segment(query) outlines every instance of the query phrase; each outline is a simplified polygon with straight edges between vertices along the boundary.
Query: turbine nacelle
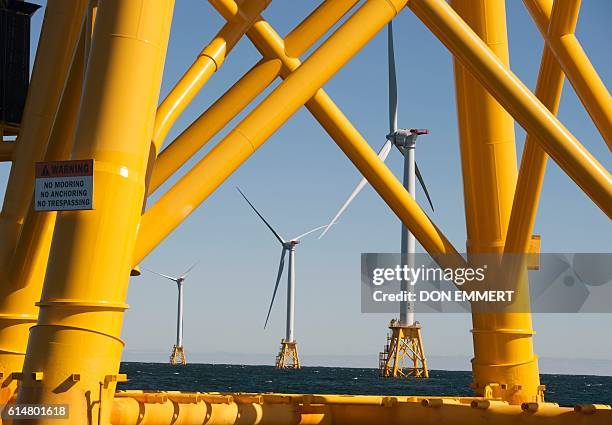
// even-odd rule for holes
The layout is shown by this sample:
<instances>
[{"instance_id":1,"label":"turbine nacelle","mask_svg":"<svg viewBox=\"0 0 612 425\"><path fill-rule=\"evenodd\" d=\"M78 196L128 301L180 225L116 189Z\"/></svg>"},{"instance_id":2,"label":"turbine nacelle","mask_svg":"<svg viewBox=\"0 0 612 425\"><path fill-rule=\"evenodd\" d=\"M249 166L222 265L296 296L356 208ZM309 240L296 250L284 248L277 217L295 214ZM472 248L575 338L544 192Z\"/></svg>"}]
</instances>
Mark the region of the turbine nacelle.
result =
<instances>
[{"instance_id":1,"label":"turbine nacelle","mask_svg":"<svg viewBox=\"0 0 612 425\"><path fill-rule=\"evenodd\" d=\"M425 135L429 134L429 129L418 129L412 128L410 129L397 129L396 131L386 135L386 139L394 144L397 148L411 148L415 146L416 139L420 135Z\"/></svg>"}]
</instances>

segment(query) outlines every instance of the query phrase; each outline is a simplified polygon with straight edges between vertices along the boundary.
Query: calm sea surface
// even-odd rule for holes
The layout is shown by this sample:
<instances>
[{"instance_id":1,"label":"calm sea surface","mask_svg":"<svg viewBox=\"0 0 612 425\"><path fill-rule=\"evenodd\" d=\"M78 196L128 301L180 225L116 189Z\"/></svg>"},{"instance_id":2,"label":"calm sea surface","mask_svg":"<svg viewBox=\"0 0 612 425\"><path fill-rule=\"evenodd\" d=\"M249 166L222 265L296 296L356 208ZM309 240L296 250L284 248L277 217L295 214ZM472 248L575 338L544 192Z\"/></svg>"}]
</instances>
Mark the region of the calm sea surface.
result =
<instances>
[{"instance_id":1,"label":"calm sea surface","mask_svg":"<svg viewBox=\"0 0 612 425\"><path fill-rule=\"evenodd\" d=\"M121 363L121 373L128 373L128 382L119 385L119 389L168 390L227 392L266 392L381 395L443 395L468 396L473 395L468 386L471 380L471 372L437 371L430 371L430 380L399 380L378 378L378 370L362 368L305 367L299 370L278 370L271 366L253 366L214 364L189 364L185 366L175 366L157 363ZM612 404L612 377L569 375L541 375L541 381L547 386L546 399L564 406L572 406L579 403L591 403Z\"/></svg>"}]
</instances>

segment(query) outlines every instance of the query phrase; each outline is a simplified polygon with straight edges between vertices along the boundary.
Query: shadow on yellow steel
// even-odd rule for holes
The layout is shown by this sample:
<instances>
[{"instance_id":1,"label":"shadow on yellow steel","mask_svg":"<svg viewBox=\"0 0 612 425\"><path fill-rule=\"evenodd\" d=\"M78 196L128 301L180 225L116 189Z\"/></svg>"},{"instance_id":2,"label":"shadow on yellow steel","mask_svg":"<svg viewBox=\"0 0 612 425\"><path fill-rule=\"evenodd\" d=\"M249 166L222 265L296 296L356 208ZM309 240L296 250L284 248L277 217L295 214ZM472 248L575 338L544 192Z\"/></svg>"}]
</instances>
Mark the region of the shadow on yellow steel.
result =
<instances>
[{"instance_id":1,"label":"shadow on yellow steel","mask_svg":"<svg viewBox=\"0 0 612 425\"><path fill-rule=\"evenodd\" d=\"M33 163L42 159L49 139L54 136L52 130L69 71L80 32L86 1L80 0L69 4L61 0L50 0L47 6L31 80L21 129L14 148L12 165L0 218L0 379L0 405L13 395L17 382L9 377L21 371L30 327L36 320L36 308L34 304L40 296L50 237L50 233L44 225L39 228L44 243L35 247L45 255L23 265L28 267L28 273L37 284L30 285L27 277L17 279L11 272L18 239L33 228L22 229L25 221L34 217L29 207L34 184ZM65 114L55 120L65 127L71 127ZM38 267L37 259L43 263L43 267ZM43 213L50 216L55 213Z\"/></svg>"},{"instance_id":2,"label":"shadow on yellow steel","mask_svg":"<svg viewBox=\"0 0 612 425\"><path fill-rule=\"evenodd\" d=\"M542 425L609 424L612 419L612 411L608 405L579 405L574 408L561 407L553 403L526 403L522 405L510 405L506 402L470 397L442 397L320 395L242 393L236 394L220 393L146 392L128 391L117 393L112 407L111 425L194 425L198 424L215 425L248 424L274 425L313 424L356 425L385 425L389 424L420 425Z\"/></svg>"},{"instance_id":3,"label":"shadow on yellow steel","mask_svg":"<svg viewBox=\"0 0 612 425\"><path fill-rule=\"evenodd\" d=\"M96 210L58 213L44 287L40 301L38 323L32 326L17 403L69 403L71 424L107 424L110 420L110 413L123 345L120 335L131 263L131 257L145 192L145 172L161 78L160 62L165 56L173 5L173 0L100 1L96 19L93 46L88 62L88 74L96 77L86 79L72 154L72 158L95 158Z\"/></svg>"}]
</instances>

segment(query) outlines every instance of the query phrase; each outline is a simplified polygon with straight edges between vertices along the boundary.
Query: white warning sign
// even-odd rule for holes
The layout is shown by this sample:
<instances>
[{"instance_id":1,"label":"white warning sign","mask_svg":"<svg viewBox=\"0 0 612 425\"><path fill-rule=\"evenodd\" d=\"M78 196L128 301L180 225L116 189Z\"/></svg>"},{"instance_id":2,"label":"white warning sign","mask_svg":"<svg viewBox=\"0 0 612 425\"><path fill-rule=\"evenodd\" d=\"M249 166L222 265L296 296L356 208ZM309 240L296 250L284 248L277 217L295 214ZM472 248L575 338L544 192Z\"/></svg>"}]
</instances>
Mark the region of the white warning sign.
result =
<instances>
[{"instance_id":1,"label":"white warning sign","mask_svg":"<svg viewBox=\"0 0 612 425\"><path fill-rule=\"evenodd\" d=\"M55 161L36 163L34 207L36 211L93 210L93 178L94 160L85 160Z\"/></svg>"}]
</instances>

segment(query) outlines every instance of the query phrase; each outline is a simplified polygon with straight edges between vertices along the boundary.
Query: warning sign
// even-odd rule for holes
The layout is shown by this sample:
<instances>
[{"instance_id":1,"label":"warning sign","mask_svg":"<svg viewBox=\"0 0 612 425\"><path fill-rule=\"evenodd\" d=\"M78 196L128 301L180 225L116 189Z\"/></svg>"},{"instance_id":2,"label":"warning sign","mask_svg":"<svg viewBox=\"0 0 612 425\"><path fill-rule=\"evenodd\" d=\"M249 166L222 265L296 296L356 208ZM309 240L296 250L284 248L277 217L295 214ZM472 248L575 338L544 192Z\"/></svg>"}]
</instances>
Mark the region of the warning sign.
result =
<instances>
[{"instance_id":1,"label":"warning sign","mask_svg":"<svg viewBox=\"0 0 612 425\"><path fill-rule=\"evenodd\" d=\"M93 210L93 178L94 160L85 160L57 161L36 163L34 207L36 211Z\"/></svg>"}]
</instances>

